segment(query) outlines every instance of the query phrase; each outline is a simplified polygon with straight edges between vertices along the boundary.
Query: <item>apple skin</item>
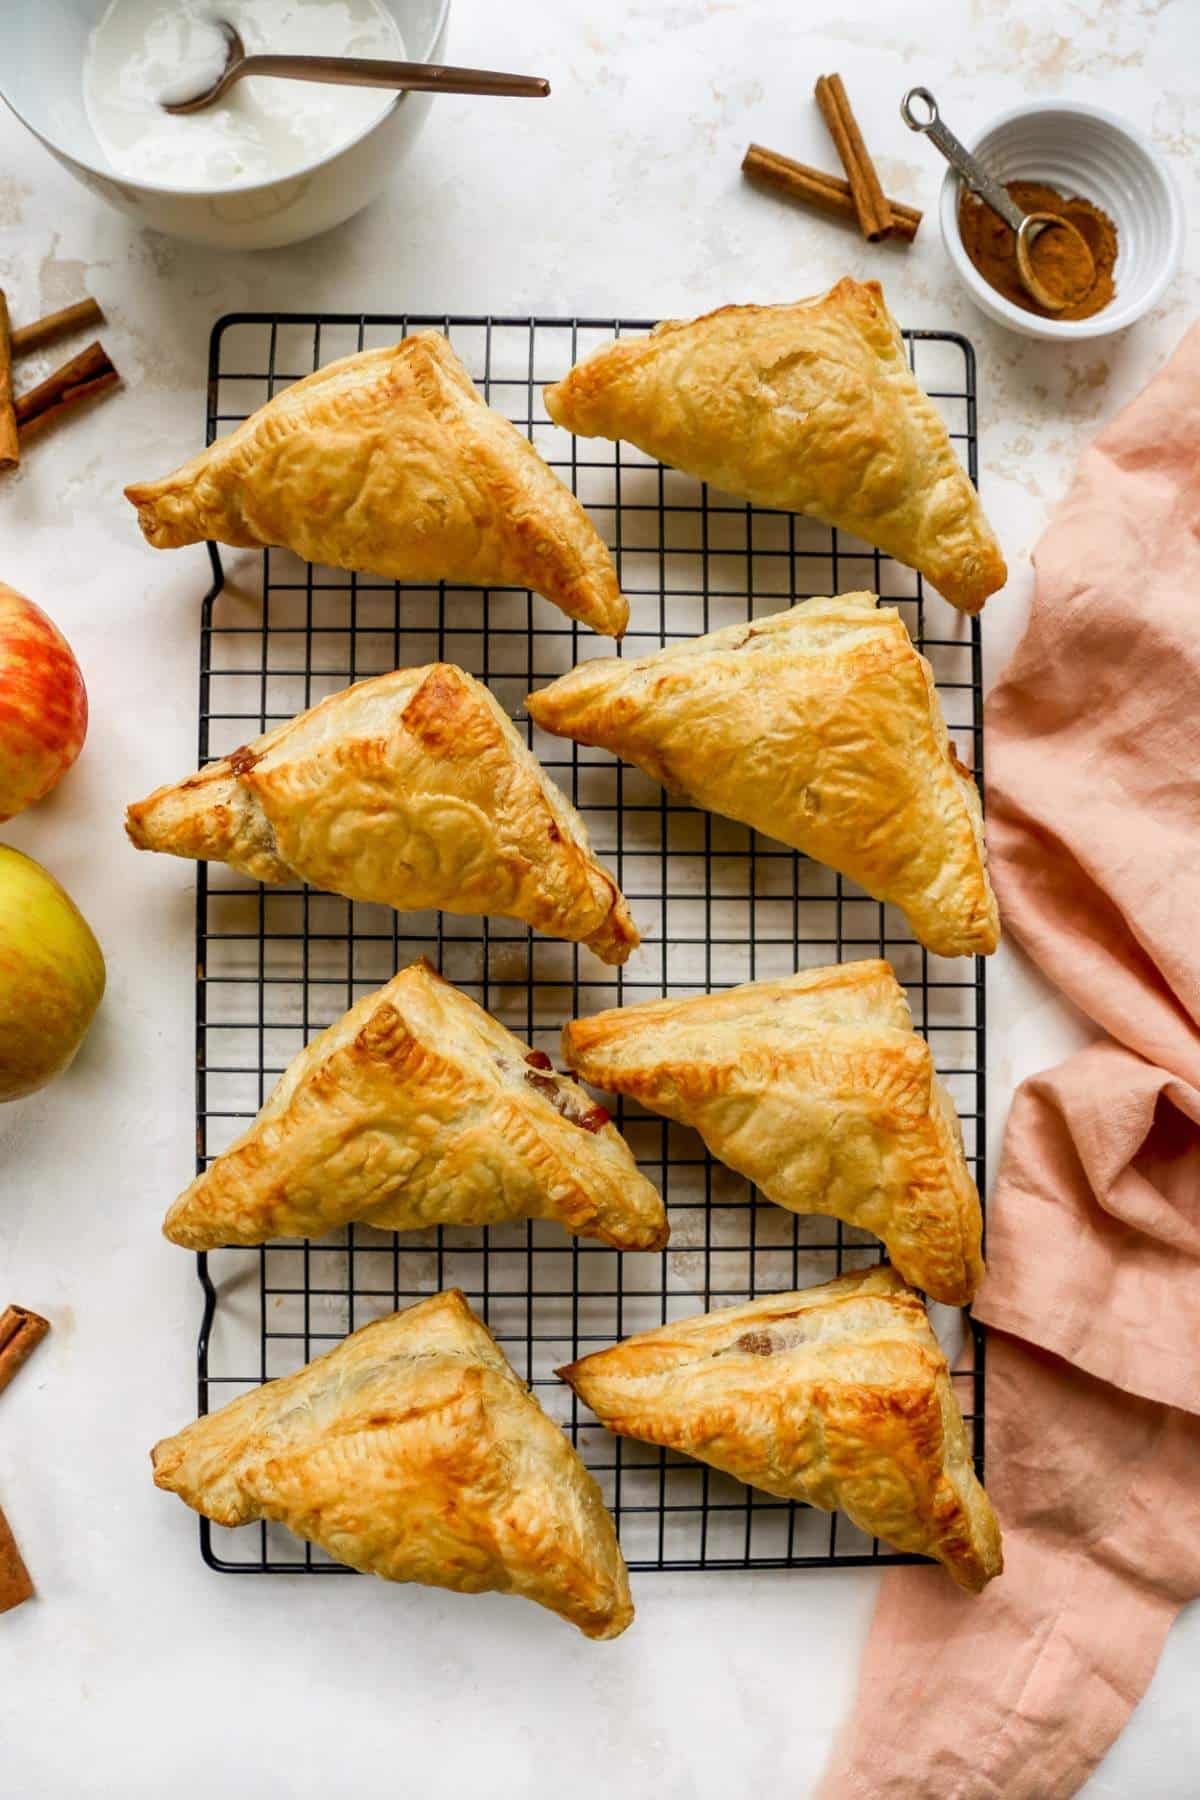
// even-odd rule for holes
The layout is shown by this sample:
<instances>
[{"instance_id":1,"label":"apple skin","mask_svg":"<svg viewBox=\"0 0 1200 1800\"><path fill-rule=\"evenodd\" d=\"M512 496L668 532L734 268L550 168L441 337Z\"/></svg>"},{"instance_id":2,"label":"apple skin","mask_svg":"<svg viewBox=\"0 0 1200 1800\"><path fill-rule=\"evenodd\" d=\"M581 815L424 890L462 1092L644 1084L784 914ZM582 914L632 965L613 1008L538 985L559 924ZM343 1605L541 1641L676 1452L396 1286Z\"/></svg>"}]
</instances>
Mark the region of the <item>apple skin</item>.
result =
<instances>
[{"instance_id":1,"label":"apple skin","mask_svg":"<svg viewBox=\"0 0 1200 1800\"><path fill-rule=\"evenodd\" d=\"M85 739L88 721L87 691L73 652L55 625L36 605L0 581L0 823L12 817L49 793L76 760Z\"/></svg>"},{"instance_id":2,"label":"apple skin","mask_svg":"<svg viewBox=\"0 0 1200 1800\"><path fill-rule=\"evenodd\" d=\"M41 865L9 846L0 845L0 1103L35 1092L68 1066L82 1042L105 990L105 965L94 934L66 892Z\"/></svg>"}]
</instances>

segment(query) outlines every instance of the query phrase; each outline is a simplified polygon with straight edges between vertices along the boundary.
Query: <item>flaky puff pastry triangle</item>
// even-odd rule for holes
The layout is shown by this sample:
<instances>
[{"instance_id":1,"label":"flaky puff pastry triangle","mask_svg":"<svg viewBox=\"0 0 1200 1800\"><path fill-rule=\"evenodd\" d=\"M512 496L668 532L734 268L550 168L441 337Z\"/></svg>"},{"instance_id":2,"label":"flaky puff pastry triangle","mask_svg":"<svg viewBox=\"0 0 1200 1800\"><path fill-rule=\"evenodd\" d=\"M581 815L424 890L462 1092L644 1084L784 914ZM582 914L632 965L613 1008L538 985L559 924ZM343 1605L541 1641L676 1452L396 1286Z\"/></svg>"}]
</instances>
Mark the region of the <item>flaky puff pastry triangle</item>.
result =
<instances>
[{"instance_id":1,"label":"flaky puff pastry triangle","mask_svg":"<svg viewBox=\"0 0 1200 1800\"><path fill-rule=\"evenodd\" d=\"M198 1252L229 1244L251 1245L282 1237L316 1237L353 1221L400 1231L442 1225L486 1225L527 1218L548 1219L619 1249L660 1249L669 1237L663 1204L604 1109L422 961L366 997L309 1044L285 1071L252 1125L172 1205L163 1229L170 1240Z\"/></svg>"},{"instance_id":2,"label":"flaky puff pastry triangle","mask_svg":"<svg viewBox=\"0 0 1200 1800\"><path fill-rule=\"evenodd\" d=\"M152 1452L155 1482L222 1527L273 1520L353 1568L397 1582L416 1582L466 1593L493 1591L523 1595L557 1613L592 1638L617 1637L633 1618L626 1568L600 1491L562 1431L542 1410L458 1290L449 1290L362 1328L291 1376L269 1382L158 1444Z\"/></svg>"},{"instance_id":3,"label":"flaky puff pastry triangle","mask_svg":"<svg viewBox=\"0 0 1200 1800\"><path fill-rule=\"evenodd\" d=\"M775 1496L845 1513L863 1530L903 1551L937 1558L961 1587L978 1592L1003 1569L1001 1537L990 1503L974 1472L968 1438L946 1363L919 1298L885 1265L802 1291L771 1296L665 1325L583 1359L559 1373L612 1431L685 1453Z\"/></svg>"},{"instance_id":4,"label":"flaky puff pastry triangle","mask_svg":"<svg viewBox=\"0 0 1200 1800\"><path fill-rule=\"evenodd\" d=\"M695 803L783 841L857 881L868 893L901 907L919 941L941 956L991 953L999 941L998 911L988 878L979 791L951 745L930 666L917 652L898 613L866 592L803 602L786 612L701 636L641 659L600 658L586 662L527 699L530 718L547 731L608 749Z\"/></svg>"},{"instance_id":5,"label":"flaky puff pastry triangle","mask_svg":"<svg viewBox=\"0 0 1200 1800\"><path fill-rule=\"evenodd\" d=\"M436 664L380 676L345 689L182 782L161 788L127 810L126 832L137 848L226 863L258 881L281 884L301 879L320 889L409 911L435 908L463 914L512 916L551 936L584 943L607 963L623 963L640 940L616 882L592 854L583 820L542 769L487 688L453 664Z\"/></svg>"},{"instance_id":6,"label":"flaky puff pastry triangle","mask_svg":"<svg viewBox=\"0 0 1200 1800\"><path fill-rule=\"evenodd\" d=\"M925 1042L914 1030L903 992L888 962L870 959L686 999L653 1001L569 1022L563 1032L564 1060L598 1090L619 1093L698 1131L713 1156L754 1182L768 1199L794 1212L830 1215L878 1236L901 1275L939 1301L964 1306L982 1279L980 1203L964 1157L960 1125Z\"/></svg>"},{"instance_id":7,"label":"flaky puff pastry triangle","mask_svg":"<svg viewBox=\"0 0 1200 1800\"><path fill-rule=\"evenodd\" d=\"M512 423L486 405L445 336L425 332L390 347L365 351L328 365L284 390L234 430L166 478L125 488L147 540L159 549L212 540L238 547L281 545L310 561L410 582L443 581L530 588L602 634L620 638L629 617L611 557L580 504Z\"/></svg>"},{"instance_id":8,"label":"flaky puff pastry triangle","mask_svg":"<svg viewBox=\"0 0 1200 1800\"><path fill-rule=\"evenodd\" d=\"M626 338L598 350L545 392L549 417L578 436L626 439L661 461L759 505L799 512L853 533L926 576L947 600L973 613L1007 580L1005 563L972 484L953 450L945 425L909 369L902 338L876 281L860 284L846 277L822 297L776 306L734 305L688 322L665 321L647 338Z\"/></svg>"}]
</instances>

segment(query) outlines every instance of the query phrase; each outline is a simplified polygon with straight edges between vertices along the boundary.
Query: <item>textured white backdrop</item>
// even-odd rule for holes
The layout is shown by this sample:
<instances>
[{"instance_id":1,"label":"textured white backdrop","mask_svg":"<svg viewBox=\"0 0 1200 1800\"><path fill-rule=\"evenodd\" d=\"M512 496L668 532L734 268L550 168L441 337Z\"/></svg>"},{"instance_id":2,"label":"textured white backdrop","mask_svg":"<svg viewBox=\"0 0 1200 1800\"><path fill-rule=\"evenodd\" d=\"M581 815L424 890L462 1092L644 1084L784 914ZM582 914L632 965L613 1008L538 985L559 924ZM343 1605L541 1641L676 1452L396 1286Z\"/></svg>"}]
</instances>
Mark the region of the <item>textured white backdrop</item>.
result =
<instances>
[{"instance_id":1,"label":"textured white backdrop","mask_svg":"<svg viewBox=\"0 0 1200 1800\"><path fill-rule=\"evenodd\" d=\"M1028 554L1089 435L1159 364L1195 313L1200 286L1194 225L1184 270L1153 314L1124 335L1067 351L1007 335L977 314L956 285L930 217L913 249L877 246L742 185L737 166L749 139L833 166L810 88L820 70L842 71L890 191L932 209L942 171L895 110L905 86L924 81L963 126L1028 94L1094 99L1141 122L1171 159L1194 221L1200 218L1200 9L1192 0L912 1L676 0L676 4L456 0L447 52L453 60L547 72L556 95L544 105L443 98L387 197L316 244L261 255L219 256L147 235L76 187L8 114L0 115L0 277L18 324L91 291L109 314L103 335L129 387L36 448L0 490L0 576L43 603L70 636L88 679L93 720L84 759L55 800L0 832L63 879L96 928L109 960L109 996L73 1073L43 1095L0 1112L0 1294L48 1311L59 1329L0 1405L0 1493L42 1593L0 1624L0 1791L43 1797L362 1794L642 1796L689 1800L775 1789L810 1794L852 1691L877 1579L868 1572L640 1576L637 1625L615 1645L590 1645L534 1607L356 1582L216 1577L200 1565L193 1519L150 1484L147 1446L191 1416L198 1294L189 1260L158 1237L161 1211L192 1172L192 873L185 863L135 856L121 834L123 804L193 764L198 607L208 568L201 549L161 557L144 547L120 487L166 470L201 444L207 332L218 313L249 307L689 314L730 300L778 300L819 290L842 273L880 277L902 323L966 330L980 352L982 489L1014 574L984 618L989 680L1019 635L1031 588ZM1186 1800L1197 1792L1199 1615L1177 1624L1152 1690L1088 1800ZM1080 1027L1013 950L1001 949L990 970L992 1165L1012 1083L1080 1042Z\"/></svg>"}]
</instances>

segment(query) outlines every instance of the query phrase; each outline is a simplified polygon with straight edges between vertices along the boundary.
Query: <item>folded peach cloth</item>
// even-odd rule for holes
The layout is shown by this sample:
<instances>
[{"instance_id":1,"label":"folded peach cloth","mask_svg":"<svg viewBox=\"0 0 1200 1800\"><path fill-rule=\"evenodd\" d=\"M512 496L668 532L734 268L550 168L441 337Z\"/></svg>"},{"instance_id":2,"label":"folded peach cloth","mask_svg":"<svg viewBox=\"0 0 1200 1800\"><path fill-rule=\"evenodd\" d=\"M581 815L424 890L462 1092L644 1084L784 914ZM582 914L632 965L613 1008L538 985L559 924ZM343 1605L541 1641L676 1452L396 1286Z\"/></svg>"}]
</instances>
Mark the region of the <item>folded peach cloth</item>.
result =
<instances>
[{"instance_id":1,"label":"folded peach cloth","mask_svg":"<svg viewBox=\"0 0 1200 1800\"><path fill-rule=\"evenodd\" d=\"M887 1573L864 1657L858 1705L818 1794L823 1800L1064 1800L1081 1788L1145 1691L1175 1612L1200 1590L1200 326L1085 454L1073 490L1035 552L1036 593L1027 634L987 703L989 839L996 885L1008 930L1105 1036L1061 1065L1026 1082L1014 1099L989 1214L988 1275L975 1310L987 1323L987 1481L1004 1528L1006 1570L979 1598L960 1594L937 1571L907 1567Z\"/></svg>"}]
</instances>

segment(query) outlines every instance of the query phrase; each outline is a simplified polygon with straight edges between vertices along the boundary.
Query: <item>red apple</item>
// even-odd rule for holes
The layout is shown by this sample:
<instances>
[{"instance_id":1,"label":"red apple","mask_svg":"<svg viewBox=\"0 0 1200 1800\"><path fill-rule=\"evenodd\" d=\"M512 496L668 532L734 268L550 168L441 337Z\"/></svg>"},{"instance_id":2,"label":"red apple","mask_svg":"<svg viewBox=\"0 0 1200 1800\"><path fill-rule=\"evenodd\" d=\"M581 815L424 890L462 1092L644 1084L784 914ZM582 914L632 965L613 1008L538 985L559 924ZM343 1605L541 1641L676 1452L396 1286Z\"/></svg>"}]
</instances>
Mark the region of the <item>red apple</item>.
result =
<instances>
[{"instance_id":1,"label":"red apple","mask_svg":"<svg viewBox=\"0 0 1200 1800\"><path fill-rule=\"evenodd\" d=\"M105 964L94 934L64 889L37 863L9 846L0 845L0 1103L34 1092L67 1067L81 1044L101 999L105 984Z\"/></svg>"},{"instance_id":2,"label":"red apple","mask_svg":"<svg viewBox=\"0 0 1200 1800\"><path fill-rule=\"evenodd\" d=\"M46 795L55 786L77 758L85 738L88 719L87 698L83 678L69 645L49 618L37 606L0 581L0 821L9 819Z\"/></svg>"}]
</instances>

